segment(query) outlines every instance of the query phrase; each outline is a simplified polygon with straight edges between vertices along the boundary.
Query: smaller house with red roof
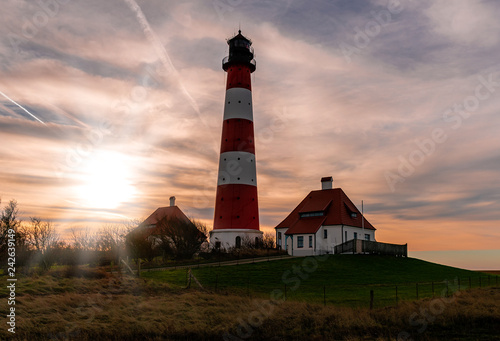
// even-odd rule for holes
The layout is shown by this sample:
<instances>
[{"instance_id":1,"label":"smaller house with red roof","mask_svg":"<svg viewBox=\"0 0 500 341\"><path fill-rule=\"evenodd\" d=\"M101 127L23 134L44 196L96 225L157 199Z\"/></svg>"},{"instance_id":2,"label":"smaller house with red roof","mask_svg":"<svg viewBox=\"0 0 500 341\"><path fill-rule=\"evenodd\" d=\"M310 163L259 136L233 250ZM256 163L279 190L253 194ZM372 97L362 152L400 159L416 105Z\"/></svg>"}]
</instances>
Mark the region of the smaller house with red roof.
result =
<instances>
[{"instance_id":1,"label":"smaller house with red roof","mask_svg":"<svg viewBox=\"0 0 500 341\"><path fill-rule=\"evenodd\" d=\"M283 221L275 227L277 248L286 249L290 255L297 256L319 255L328 253L333 254L336 246L343 244L351 240L358 240L375 241L375 228L367 221L341 188L333 188L333 181L332 177L321 178L322 190L311 191Z\"/></svg>"},{"instance_id":2,"label":"smaller house with red roof","mask_svg":"<svg viewBox=\"0 0 500 341\"><path fill-rule=\"evenodd\" d=\"M151 239L155 239L160 233L158 223L165 219L169 219L176 218L182 221L186 222L190 222L189 218L185 215L179 207L175 205L175 199L176 199L173 195L170 199L170 206L166 207L162 207L158 208L147 218L135 229L131 233L136 235L140 235L145 238Z\"/></svg>"}]
</instances>

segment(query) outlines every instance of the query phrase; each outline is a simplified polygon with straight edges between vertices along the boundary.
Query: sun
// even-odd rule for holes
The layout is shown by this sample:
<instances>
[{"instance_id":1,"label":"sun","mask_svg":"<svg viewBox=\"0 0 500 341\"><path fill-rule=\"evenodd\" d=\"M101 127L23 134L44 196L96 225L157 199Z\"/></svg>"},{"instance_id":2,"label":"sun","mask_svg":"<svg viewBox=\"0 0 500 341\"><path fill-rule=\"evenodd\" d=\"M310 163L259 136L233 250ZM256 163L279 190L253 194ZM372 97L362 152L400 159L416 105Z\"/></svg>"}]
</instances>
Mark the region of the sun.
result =
<instances>
[{"instance_id":1,"label":"sun","mask_svg":"<svg viewBox=\"0 0 500 341\"><path fill-rule=\"evenodd\" d=\"M80 180L82 185L78 186L77 193L79 200L84 206L93 208L110 209L117 208L121 203L131 200L135 193L135 189L131 182L131 166L124 155L114 152L99 152L85 160L80 170Z\"/></svg>"}]
</instances>

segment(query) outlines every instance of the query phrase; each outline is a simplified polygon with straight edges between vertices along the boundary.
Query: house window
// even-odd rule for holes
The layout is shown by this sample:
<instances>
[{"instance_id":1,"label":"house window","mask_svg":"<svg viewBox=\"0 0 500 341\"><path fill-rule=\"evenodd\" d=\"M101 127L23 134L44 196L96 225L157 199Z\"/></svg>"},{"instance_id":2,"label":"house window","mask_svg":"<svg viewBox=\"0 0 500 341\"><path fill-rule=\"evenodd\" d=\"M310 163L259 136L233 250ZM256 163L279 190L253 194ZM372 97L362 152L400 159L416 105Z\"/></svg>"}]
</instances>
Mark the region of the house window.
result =
<instances>
[{"instance_id":1,"label":"house window","mask_svg":"<svg viewBox=\"0 0 500 341\"><path fill-rule=\"evenodd\" d=\"M303 238L305 237L301 236L298 236L297 239L297 248L303 248Z\"/></svg>"},{"instance_id":2,"label":"house window","mask_svg":"<svg viewBox=\"0 0 500 341\"><path fill-rule=\"evenodd\" d=\"M365 240L370 241L370 235L369 234L365 234Z\"/></svg>"},{"instance_id":3,"label":"house window","mask_svg":"<svg viewBox=\"0 0 500 341\"><path fill-rule=\"evenodd\" d=\"M357 232L354 232L354 239L357 239Z\"/></svg>"},{"instance_id":4,"label":"house window","mask_svg":"<svg viewBox=\"0 0 500 341\"><path fill-rule=\"evenodd\" d=\"M235 242L236 248L240 248L241 246L241 237L239 236L237 236L235 240Z\"/></svg>"},{"instance_id":5,"label":"house window","mask_svg":"<svg viewBox=\"0 0 500 341\"><path fill-rule=\"evenodd\" d=\"M318 212L313 212L299 213L300 218L311 217L323 216L324 214L324 212L322 211L316 211Z\"/></svg>"},{"instance_id":6,"label":"house window","mask_svg":"<svg viewBox=\"0 0 500 341\"><path fill-rule=\"evenodd\" d=\"M281 243L282 236L281 232L278 232L278 240L281 245Z\"/></svg>"},{"instance_id":7,"label":"house window","mask_svg":"<svg viewBox=\"0 0 500 341\"><path fill-rule=\"evenodd\" d=\"M325 228L324 230L324 239L327 239L328 235L328 232Z\"/></svg>"},{"instance_id":8,"label":"house window","mask_svg":"<svg viewBox=\"0 0 500 341\"><path fill-rule=\"evenodd\" d=\"M345 242L347 242L347 231L345 231Z\"/></svg>"},{"instance_id":9,"label":"house window","mask_svg":"<svg viewBox=\"0 0 500 341\"><path fill-rule=\"evenodd\" d=\"M313 237L311 236L309 236L309 248L312 248L313 246Z\"/></svg>"}]
</instances>

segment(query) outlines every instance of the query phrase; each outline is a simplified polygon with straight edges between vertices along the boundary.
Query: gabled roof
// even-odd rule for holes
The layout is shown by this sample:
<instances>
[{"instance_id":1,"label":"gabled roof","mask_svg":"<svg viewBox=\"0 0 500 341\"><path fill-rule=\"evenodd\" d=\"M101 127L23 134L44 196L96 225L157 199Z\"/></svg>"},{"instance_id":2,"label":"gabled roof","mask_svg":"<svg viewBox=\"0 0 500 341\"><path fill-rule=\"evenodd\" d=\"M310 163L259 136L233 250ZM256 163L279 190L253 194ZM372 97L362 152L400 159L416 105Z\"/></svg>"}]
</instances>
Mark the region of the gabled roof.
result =
<instances>
[{"instance_id":1,"label":"gabled roof","mask_svg":"<svg viewBox=\"0 0 500 341\"><path fill-rule=\"evenodd\" d=\"M182 220L189 221L186 215L176 206L170 206L166 207L161 207L157 209L146 219L138 226L146 226L155 225L162 219L166 217L174 218L178 218Z\"/></svg>"},{"instance_id":2,"label":"gabled roof","mask_svg":"<svg viewBox=\"0 0 500 341\"><path fill-rule=\"evenodd\" d=\"M361 213L343 191L341 188L332 189L311 191L287 217L279 224L274 228L288 228L286 234L316 233L321 226L336 225L346 225L362 228L362 220ZM364 228L368 230L376 230L365 218L364 221ZM318 216L300 217L307 214L308 212L313 213L322 212L323 216ZM355 212L355 217L351 214Z\"/></svg>"},{"instance_id":3,"label":"gabled roof","mask_svg":"<svg viewBox=\"0 0 500 341\"><path fill-rule=\"evenodd\" d=\"M157 223L161 220L167 218L177 218L183 221L189 222L190 221L186 215L176 206L169 206L167 207L161 207L157 209L147 218L134 230L132 231L133 233L144 234L145 237L151 235L157 234L156 227Z\"/></svg>"}]
</instances>

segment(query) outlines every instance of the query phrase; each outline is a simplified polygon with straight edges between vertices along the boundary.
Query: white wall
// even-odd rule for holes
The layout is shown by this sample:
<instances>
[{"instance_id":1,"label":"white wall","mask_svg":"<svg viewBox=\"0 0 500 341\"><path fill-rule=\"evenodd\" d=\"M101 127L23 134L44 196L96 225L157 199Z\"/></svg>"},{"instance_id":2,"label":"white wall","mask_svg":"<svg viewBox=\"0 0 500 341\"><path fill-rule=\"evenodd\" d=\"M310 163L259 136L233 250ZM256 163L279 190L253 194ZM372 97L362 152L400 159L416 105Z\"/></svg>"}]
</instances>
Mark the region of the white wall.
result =
<instances>
[{"instance_id":1,"label":"white wall","mask_svg":"<svg viewBox=\"0 0 500 341\"><path fill-rule=\"evenodd\" d=\"M286 232L288 228L280 228L276 229L276 234L275 238L276 242L276 245L281 247L282 250L286 250L286 244L285 240L286 240L285 236L285 232ZM279 240L278 236L278 232L282 233L281 234L281 240Z\"/></svg>"},{"instance_id":2,"label":"white wall","mask_svg":"<svg viewBox=\"0 0 500 341\"><path fill-rule=\"evenodd\" d=\"M315 255L315 241L314 234L296 234L292 236L287 236L288 252L290 255L297 256L306 256ZM298 240L299 236L303 238L303 247L301 248L298 247ZM312 238L312 244L310 247L309 240L309 236L313 237ZM293 245L293 252L291 249L290 245ZM293 241L290 239L293 238Z\"/></svg>"},{"instance_id":3,"label":"white wall","mask_svg":"<svg viewBox=\"0 0 500 341\"><path fill-rule=\"evenodd\" d=\"M261 240L264 232L258 230L240 229L219 229L210 231L210 245L214 247L217 241L221 242L221 248L228 249L235 246L236 237L239 236L243 243L244 238L249 238L253 242L257 236Z\"/></svg>"},{"instance_id":4,"label":"white wall","mask_svg":"<svg viewBox=\"0 0 500 341\"><path fill-rule=\"evenodd\" d=\"M321 226L314 237L313 234L313 247L309 248L308 234L301 234L293 235L293 256L316 254L314 255L319 255L328 253L333 254L335 246L349 240L354 239L354 234L356 231L358 239L364 239L362 228L357 227L337 225L330 225L328 226ZM286 240L282 238L282 249L287 249L290 256L292 252L290 245L285 245L286 243L290 244L290 235ZM297 246L297 236L304 236L304 248L298 248ZM370 234L370 241L375 241L375 231L365 229L364 234ZM287 228L282 228L277 230L284 236L286 229ZM324 238L324 230L327 230L327 239ZM347 231L347 240L345 239Z\"/></svg>"}]
</instances>

